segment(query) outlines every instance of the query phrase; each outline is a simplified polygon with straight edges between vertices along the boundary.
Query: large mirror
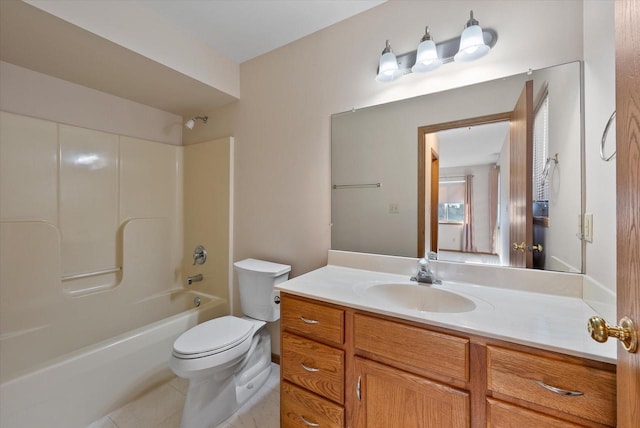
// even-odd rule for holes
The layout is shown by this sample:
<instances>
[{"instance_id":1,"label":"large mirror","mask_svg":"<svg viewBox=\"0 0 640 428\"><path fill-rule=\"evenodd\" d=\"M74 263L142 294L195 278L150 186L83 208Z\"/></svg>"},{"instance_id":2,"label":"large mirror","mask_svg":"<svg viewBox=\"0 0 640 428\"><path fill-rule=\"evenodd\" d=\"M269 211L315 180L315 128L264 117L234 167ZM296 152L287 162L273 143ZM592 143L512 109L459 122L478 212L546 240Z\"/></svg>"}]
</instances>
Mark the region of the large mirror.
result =
<instances>
[{"instance_id":1,"label":"large mirror","mask_svg":"<svg viewBox=\"0 0 640 428\"><path fill-rule=\"evenodd\" d=\"M583 209L581 63L575 62L461 88L332 115L332 249L414 257L435 253L440 260L490 264L583 273L583 242L580 225Z\"/></svg>"}]
</instances>

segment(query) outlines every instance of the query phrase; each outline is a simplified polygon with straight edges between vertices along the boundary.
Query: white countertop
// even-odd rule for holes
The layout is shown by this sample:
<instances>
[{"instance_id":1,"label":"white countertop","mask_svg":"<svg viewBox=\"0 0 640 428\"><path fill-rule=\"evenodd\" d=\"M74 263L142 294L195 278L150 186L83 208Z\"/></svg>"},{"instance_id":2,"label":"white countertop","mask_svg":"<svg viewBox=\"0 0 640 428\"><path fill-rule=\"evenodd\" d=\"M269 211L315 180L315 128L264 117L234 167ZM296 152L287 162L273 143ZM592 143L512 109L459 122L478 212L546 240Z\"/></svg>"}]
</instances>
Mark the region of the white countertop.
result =
<instances>
[{"instance_id":1,"label":"white countertop","mask_svg":"<svg viewBox=\"0 0 640 428\"><path fill-rule=\"evenodd\" d=\"M380 272L329 265L277 285L277 289L294 295L316 299L322 301L449 329L483 336L599 361L615 364L617 347L615 339L601 345L591 339L587 331L587 321L595 312L580 298L502 288L446 280L443 285L417 285L405 275ZM460 313L430 312L407 309L371 295L366 289L371 286L384 283L396 283L413 284L417 287L432 287L462 295L475 302L475 309Z\"/></svg>"}]
</instances>

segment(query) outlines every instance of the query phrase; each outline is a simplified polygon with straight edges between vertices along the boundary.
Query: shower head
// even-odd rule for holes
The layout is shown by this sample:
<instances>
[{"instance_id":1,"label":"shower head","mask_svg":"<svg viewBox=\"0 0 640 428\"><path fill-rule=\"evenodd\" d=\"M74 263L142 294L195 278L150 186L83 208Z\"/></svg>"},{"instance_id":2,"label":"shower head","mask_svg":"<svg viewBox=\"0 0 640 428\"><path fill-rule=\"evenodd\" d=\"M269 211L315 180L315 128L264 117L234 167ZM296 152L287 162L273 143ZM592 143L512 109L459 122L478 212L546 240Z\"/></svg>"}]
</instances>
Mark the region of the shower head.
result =
<instances>
[{"instance_id":1,"label":"shower head","mask_svg":"<svg viewBox=\"0 0 640 428\"><path fill-rule=\"evenodd\" d=\"M199 119L201 120L206 124L208 120L208 116L197 116L190 119L185 122L184 126L191 130L193 129L197 120Z\"/></svg>"}]
</instances>

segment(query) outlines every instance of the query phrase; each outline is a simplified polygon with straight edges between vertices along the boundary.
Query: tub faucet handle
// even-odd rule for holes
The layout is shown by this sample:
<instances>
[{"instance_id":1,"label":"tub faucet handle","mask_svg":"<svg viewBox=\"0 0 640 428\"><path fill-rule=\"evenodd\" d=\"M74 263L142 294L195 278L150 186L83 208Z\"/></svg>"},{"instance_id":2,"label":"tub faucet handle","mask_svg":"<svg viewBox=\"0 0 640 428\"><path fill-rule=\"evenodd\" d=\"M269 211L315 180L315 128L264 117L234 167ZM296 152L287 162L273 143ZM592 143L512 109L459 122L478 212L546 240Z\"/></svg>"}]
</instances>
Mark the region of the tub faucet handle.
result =
<instances>
[{"instance_id":1,"label":"tub faucet handle","mask_svg":"<svg viewBox=\"0 0 640 428\"><path fill-rule=\"evenodd\" d=\"M193 257L193 265L197 265L196 264L200 265L204 264L207 258L207 254L206 250L202 245L198 245L194 250Z\"/></svg>"}]
</instances>

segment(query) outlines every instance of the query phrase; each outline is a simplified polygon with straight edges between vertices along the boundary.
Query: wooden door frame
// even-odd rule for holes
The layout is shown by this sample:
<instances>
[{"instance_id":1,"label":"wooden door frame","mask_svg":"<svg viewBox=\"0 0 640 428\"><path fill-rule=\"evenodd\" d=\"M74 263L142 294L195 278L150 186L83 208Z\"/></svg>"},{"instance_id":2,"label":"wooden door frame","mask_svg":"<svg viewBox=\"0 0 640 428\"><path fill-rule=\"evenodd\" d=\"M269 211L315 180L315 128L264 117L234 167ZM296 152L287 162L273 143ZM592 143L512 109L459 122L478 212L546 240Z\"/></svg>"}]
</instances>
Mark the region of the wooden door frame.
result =
<instances>
[{"instance_id":1,"label":"wooden door frame","mask_svg":"<svg viewBox=\"0 0 640 428\"><path fill-rule=\"evenodd\" d=\"M533 245L533 211L532 207L533 199L532 185L533 169L533 151L534 117L533 94L533 80L527 80L513 111L513 116L510 123L509 176L509 243L515 244ZM511 246L509 254L509 267L533 268L533 252L523 249L519 252Z\"/></svg>"},{"instance_id":2,"label":"wooden door frame","mask_svg":"<svg viewBox=\"0 0 640 428\"><path fill-rule=\"evenodd\" d=\"M480 125L506 121L510 121L512 115L512 111L493 114L429 125L418 127L418 214L417 218L418 228L417 258L424 257L425 253L426 203L426 135L450 129Z\"/></svg>"},{"instance_id":3,"label":"wooden door frame","mask_svg":"<svg viewBox=\"0 0 640 428\"><path fill-rule=\"evenodd\" d=\"M430 176L431 180L430 187L430 212L431 216L430 221L430 229L431 251L437 252L438 248L438 214L439 192L439 155L432 146L431 151L431 172Z\"/></svg>"},{"instance_id":4,"label":"wooden door frame","mask_svg":"<svg viewBox=\"0 0 640 428\"><path fill-rule=\"evenodd\" d=\"M618 0L615 5L616 97L616 193L617 285L617 315L619 319L626 316L632 319L637 329L640 322L640 177L638 173L640 166L640 60L638 54L640 43L640 36L637 29L640 24L640 4L634 0ZM620 428L629 428L637 426L637 419L640 414L640 401L637 394L640 389L640 350L631 355L618 344L617 375L617 423ZM608 320L612 324L616 324L614 320Z\"/></svg>"}]
</instances>

